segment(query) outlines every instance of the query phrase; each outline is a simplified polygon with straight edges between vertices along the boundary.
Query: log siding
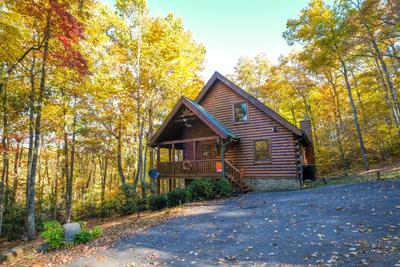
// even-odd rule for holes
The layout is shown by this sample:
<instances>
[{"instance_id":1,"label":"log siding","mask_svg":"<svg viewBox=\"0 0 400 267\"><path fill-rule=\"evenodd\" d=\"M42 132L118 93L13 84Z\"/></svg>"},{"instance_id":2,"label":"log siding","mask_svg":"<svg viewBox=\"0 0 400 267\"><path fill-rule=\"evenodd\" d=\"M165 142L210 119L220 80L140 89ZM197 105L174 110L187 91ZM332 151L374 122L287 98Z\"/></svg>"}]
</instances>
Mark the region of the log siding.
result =
<instances>
[{"instance_id":1,"label":"log siding","mask_svg":"<svg viewBox=\"0 0 400 267\"><path fill-rule=\"evenodd\" d=\"M230 161L237 167L244 170L244 177L248 179L253 178L297 178L297 167L295 155L295 148L296 136L264 112L238 94L221 81L217 81L202 99L199 103L202 106L236 135L240 137L240 142L229 145L226 151L226 159ZM271 161L263 163L254 161L254 140L270 139ZM244 122L235 122L233 118L233 104L242 102L246 102L248 111L248 121Z\"/></svg>"}]
</instances>

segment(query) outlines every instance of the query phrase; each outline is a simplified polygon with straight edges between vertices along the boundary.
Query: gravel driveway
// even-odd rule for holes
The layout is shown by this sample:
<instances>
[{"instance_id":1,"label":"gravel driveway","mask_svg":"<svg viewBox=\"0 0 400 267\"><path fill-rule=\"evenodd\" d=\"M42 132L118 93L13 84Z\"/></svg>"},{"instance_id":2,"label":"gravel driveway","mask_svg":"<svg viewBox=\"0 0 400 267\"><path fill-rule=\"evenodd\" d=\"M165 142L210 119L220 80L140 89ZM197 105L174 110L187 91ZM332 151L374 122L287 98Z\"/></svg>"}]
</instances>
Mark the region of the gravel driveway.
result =
<instances>
[{"instance_id":1,"label":"gravel driveway","mask_svg":"<svg viewBox=\"0 0 400 267\"><path fill-rule=\"evenodd\" d=\"M314 189L286 192L264 193L253 193L219 202L193 207L186 216L173 219L133 236L121 240L112 248L87 258L80 258L69 266L211 266L215 265L260 266L273 266L281 264L296 265L314 265L320 263L324 265L367 266L400 266L400 180L395 181L369 182L349 185L329 186Z\"/></svg>"}]
</instances>

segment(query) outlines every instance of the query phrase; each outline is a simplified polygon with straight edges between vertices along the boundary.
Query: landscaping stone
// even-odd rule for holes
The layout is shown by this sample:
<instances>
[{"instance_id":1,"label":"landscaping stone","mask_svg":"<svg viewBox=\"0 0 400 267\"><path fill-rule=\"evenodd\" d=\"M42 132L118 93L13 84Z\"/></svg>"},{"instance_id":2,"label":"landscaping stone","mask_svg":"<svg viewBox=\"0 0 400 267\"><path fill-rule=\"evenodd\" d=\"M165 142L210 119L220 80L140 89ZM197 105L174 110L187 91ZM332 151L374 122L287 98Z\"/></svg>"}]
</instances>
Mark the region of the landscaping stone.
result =
<instances>
[{"instance_id":1,"label":"landscaping stone","mask_svg":"<svg viewBox=\"0 0 400 267\"><path fill-rule=\"evenodd\" d=\"M75 234L81 232L81 228L79 223L68 223L63 225L64 231L64 237L65 241L69 242L73 241Z\"/></svg>"}]
</instances>

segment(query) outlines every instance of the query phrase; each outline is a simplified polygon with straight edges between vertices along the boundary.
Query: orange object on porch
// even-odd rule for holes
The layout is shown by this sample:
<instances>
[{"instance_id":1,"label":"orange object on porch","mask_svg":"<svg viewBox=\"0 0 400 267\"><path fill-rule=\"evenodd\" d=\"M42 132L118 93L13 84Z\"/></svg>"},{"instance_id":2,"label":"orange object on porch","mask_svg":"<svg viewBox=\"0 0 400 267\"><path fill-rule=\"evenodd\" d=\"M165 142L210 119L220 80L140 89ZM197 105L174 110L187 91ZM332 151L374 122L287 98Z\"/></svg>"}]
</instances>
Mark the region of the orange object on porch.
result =
<instances>
[{"instance_id":1,"label":"orange object on porch","mask_svg":"<svg viewBox=\"0 0 400 267\"><path fill-rule=\"evenodd\" d=\"M216 172L222 172L222 162L217 162L215 163L216 165Z\"/></svg>"}]
</instances>

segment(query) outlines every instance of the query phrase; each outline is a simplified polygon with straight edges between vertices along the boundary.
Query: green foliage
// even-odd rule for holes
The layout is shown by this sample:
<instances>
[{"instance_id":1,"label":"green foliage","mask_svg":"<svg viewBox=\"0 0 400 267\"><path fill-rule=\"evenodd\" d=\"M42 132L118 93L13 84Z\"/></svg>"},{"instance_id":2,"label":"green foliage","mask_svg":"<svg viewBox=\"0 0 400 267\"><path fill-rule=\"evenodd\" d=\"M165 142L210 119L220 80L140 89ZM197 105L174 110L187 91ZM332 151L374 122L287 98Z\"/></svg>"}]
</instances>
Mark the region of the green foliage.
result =
<instances>
[{"instance_id":1,"label":"green foliage","mask_svg":"<svg viewBox=\"0 0 400 267\"><path fill-rule=\"evenodd\" d=\"M191 192L193 201L200 200L205 200L212 199L217 196L216 192L215 183L212 179L197 179L199 180L194 180L190 185L189 189Z\"/></svg>"},{"instance_id":2,"label":"green foliage","mask_svg":"<svg viewBox=\"0 0 400 267\"><path fill-rule=\"evenodd\" d=\"M103 217L107 217L119 215L123 209L124 201L121 195L120 197L107 198L104 202L101 209L101 216Z\"/></svg>"},{"instance_id":3,"label":"green foliage","mask_svg":"<svg viewBox=\"0 0 400 267\"><path fill-rule=\"evenodd\" d=\"M232 186L228 180L224 179L209 179L203 180L196 180L191 183L189 189L191 193L193 200L207 200L219 197L228 197L232 195L233 191Z\"/></svg>"},{"instance_id":4,"label":"green foliage","mask_svg":"<svg viewBox=\"0 0 400 267\"><path fill-rule=\"evenodd\" d=\"M24 220L25 210L24 206L17 203L14 203L8 206L7 206L4 212L3 217L4 215L3 221L2 234L10 241L16 240L21 238L23 236L24 232Z\"/></svg>"},{"instance_id":5,"label":"green foliage","mask_svg":"<svg viewBox=\"0 0 400 267\"><path fill-rule=\"evenodd\" d=\"M86 243L101 236L103 232L102 233L102 229L100 226L96 226L94 227L90 230L86 229L86 222L80 222L82 231L74 235L74 244L77 244Z\"/></svg>"},{"instance_id":6,"label":"green foliage","mask_svg":"<svg viewBox=\"0 0 400 267\"><path fill-rule=\"evenodd\" d=\"M62 226L58 221L54 220L50 221L48 221L44 223L43 227L43 231L41 234L42 237L47 239L47 241L50 245L50 249L56 249L60 248L64 246L64 230Z\"/></svg>"},{"instance_id":7,"label":"green foliage","mask_svg":"<svg viewBox=\"0 0 400 267\"><path fill-rule=\"evenodd\" d=\"M215 181L215 183L216 195L223 198L232 196L233 192L233 189L231 183L226 179L219 179Z\"/></svg>"},{"instance_id":8,"label":"green foliage","mask_svg":"<svg viewBox=\"0 0 400 267\"><path fill-rule=\"evenodd\" d=\"M161 195L159 196L151 196L149 200L149 206L150 210L154 211L159 210L160 210L167 207L167 198L165 195Z\"/></svg>"},{"instance_id":9,"label":"green foliage","mask_svg":"<svg viewBox=\"0 0 400 267\"><path fill-rule=\"evenodd\" d=\"M86 230L82 230L81 232L75 234L74 239L74 244L77 244L86 243L92 240L92 235L90 231Z\"/></svg>"},{"instance_id":10,"label":"green foliage","mask_svg":"<svg viewBox=\"0 0 400 267\"><path fill-rule=\"evenodd\" d=\"M190 190L186 189L182 189L180 190L176 189L167 193L167 201L168 207L172 207L180 205L178 204L183 204L189 202L191 199L191 194Z\"/></svg>"},{"instance_id":11,"label":"green foliage","mask_svg":"<svg viewBox=\"0 0 400 267\"><path fill-rule=\"evenodd\" d=\"M101 227L100 226L96 226L94 227L93 227L91 231L92 239L95 239L100 237L101 235L102 237L103 232Z\"/></svg>"}]
</instances>

